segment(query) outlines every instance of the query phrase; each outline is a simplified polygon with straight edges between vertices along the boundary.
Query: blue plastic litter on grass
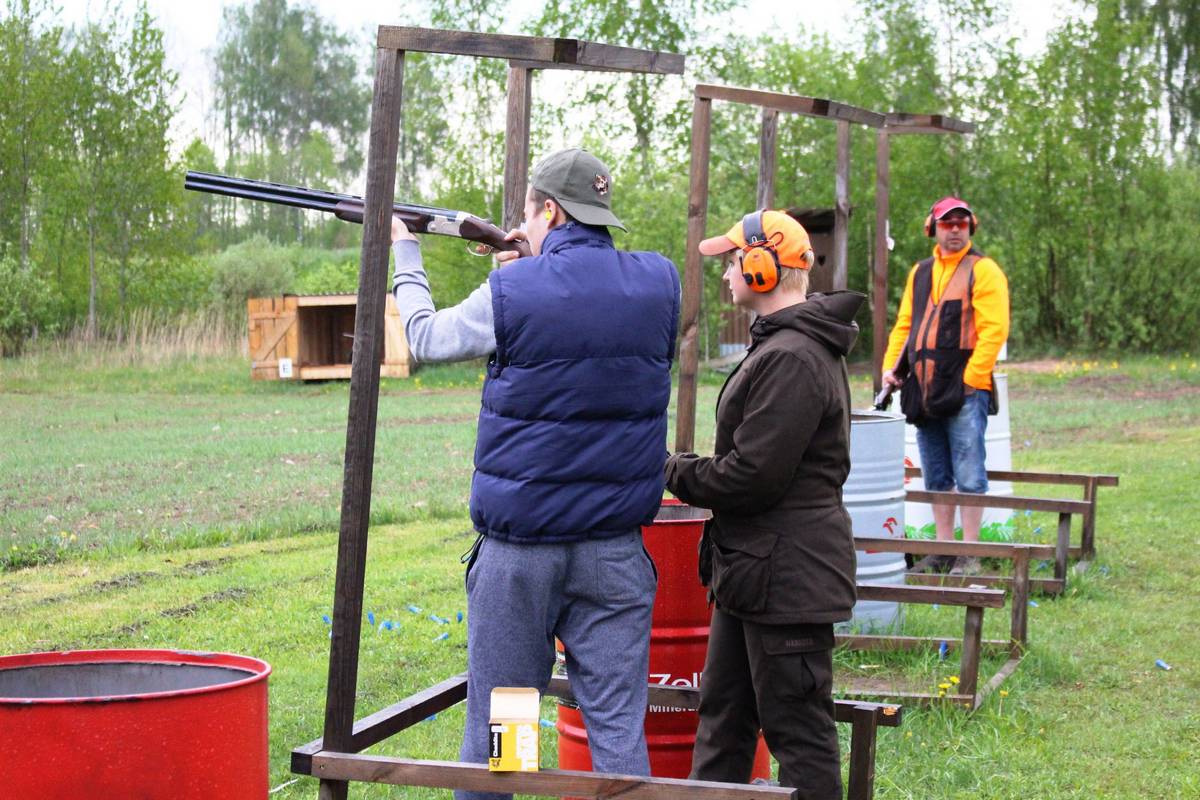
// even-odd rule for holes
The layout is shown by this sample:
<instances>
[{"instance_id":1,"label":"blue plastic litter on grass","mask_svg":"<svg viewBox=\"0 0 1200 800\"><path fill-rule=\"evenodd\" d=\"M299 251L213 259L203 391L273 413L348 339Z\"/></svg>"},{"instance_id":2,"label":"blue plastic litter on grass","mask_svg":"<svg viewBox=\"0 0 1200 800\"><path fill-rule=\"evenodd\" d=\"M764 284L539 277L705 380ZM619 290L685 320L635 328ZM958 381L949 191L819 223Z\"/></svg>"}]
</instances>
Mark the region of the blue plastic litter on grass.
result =
<instances>
[{"instance_id":1,"label":"blue plastic litter on grass","mask_svg":"<svg viewBox=\"0 0 1200 800\"><path fill-rule=\"evenodd\" d=\"M1106 566L1100 566L1099 571L1104 575L1109 575L1110 571L1108 567Z\"/></svg>"},{"instance_id":2,"label":"blue plastic litter on grass","mask_svg":"<svg viewBox=\"0 0 1200 800\"><path fill-rule=\"evenodd\" d=\"M1155 666L1162 670L1169 671L1173 668L1162 659L1156 659Z\"/></svg>"},{"instance_id":3,"label":"blue plastic litter on grass","mask_svg":"<svg viewBox=\"0 0 1200 800\"><path fill-rule=\"evenodd\" d=\"M945 660L948 651L948 647L947 642L943 641L939 643L938 653L939 655L939 660Z\"/></svg>"},{"instance_id":4,"label":"blue plastic litter on grass","mask_svg":"<svg viewBox=\"0 0 1200 800\"><path fill-rule=\"evenodd\" d=\"M549 728L555 728L555 723L549 720L545 719L540 719L538 724L542 727Z\"/></svg>"},{"instance_id":5,"label":"blue plastic litter on grass","mask_svg":"<svg viewBox=\"0 0 1200 800\"><path fill-rule=\"evenodd\" d=\"M415 614L419 614L423 611L420 607L410 604L407 606L407 610Z\"/></svg>"},{"instance_id":6,"label":"blue plastic litter on grass","mask_svg":"<svg viewBox=\"0 0 1200 800\"><path fill-rule=\"evenodd\" d=\"M456 621L461 624L464 618L463 612L461 610L456 613Z\"/></svg>"},{"instance_id":7,"label":"blue plastic litter on grass","mask_svg":"<svg viewBox=\"0 0 1200 800\"><path fill-rule=\"evenodd\" d=\"M1033 531L1034 534L1040 534L1043 530L1041 526L1037 526Z\"/></svg>"},{"instance_id":8,"label":"blue plastic litter on grass","mask_svg":"<svg viewBox=\"0 0 1200 800\"><path fill-rule=\"evenodd\" d=\"M435 614L430 614L429 619L440 624L449 624L449 620L445 618L439 616Z\"/></svg>"},{"instance_id":9,"label":"blue plastic litter on grass","mask_svg":"<svg viewBox=\"0 0 1200 800\"><path fill-rule=\"evenodd\" d=\"M326 615L322 615L322 620L323 620L325 624L330 625L332 624L331 617L330 619L329 615L325 614Z\"/></svg>"},{"instance_id":10,"label":"blue plastic litter on grass","mask_svg":"<svg viewBox=\"0 0 1200 800\"><path fill-rule=\"evenodd\" d=\"M1027 510L1024 510L1024 515L1027 516L1031 516L1033 511L1029 509L1025 509Z\"/></svg>"},{"instance_id":11,"label":"blue plastic litter on grass","mask_svg":"<svg viewBox=\"0 0 1200 800\"><path fill-rule=\"evenodd\" d=\"M1031 607L1035 608L1039 607L1037 602L1036 601L1032 599L1028 601L1028 605Z\"/></svg>"},{"instance_id":12,"label":"blue plastic litter on grass","mask_svg":"<svg viewBox=\"0 0 1200 800\"><path fill-rule=\"evenodd\" d=\"M373 611L368 611L367 616L368 623L372 626L376 625L375 624L375 616Z\"/></svg>"},{"instance_id":13,"label":"blue plastic litter on grass","mask_svg":"<svg viewBox=\"0 0 1200 800\"><path fill-rule=\"evenodd\" d=\"M431 641L435 642L445 640L449 638L449 632L443 632L437 636Z\"/></svg>"},{"instance_id":14,"label":"blue plastic litter on grass","mask_svg":"<svg viewBox=\"0 0 1200 800\"><path fill-rule=\"evenodd\" d=\"M423 720L423 722L428 722L433 721L437 719L437 714L435 713L436 714L432 714Z\"/></svg>"},{"instance_id":15,"label":"blue plastic litter on grass","mask_svg":"<svg viewBox=\"0 0 1200 800\"><path fill-rule=\"evenodd\" d=\"M391 620L386 620L381 624L381 628L385 630L389 630L389 631L393 629L393 624Z\"/></svg>"},{"instance_id":16,"label":"blue plastic litter on grass","mask_svg":"<svg viewBox=\"0 0 1200 800\"><path fill-rule=\"evenodd\" d=\"M937 610L939 609L939 604L935 604L932 604L932 609L936 611Z\"/></svg>"}]
</instances>

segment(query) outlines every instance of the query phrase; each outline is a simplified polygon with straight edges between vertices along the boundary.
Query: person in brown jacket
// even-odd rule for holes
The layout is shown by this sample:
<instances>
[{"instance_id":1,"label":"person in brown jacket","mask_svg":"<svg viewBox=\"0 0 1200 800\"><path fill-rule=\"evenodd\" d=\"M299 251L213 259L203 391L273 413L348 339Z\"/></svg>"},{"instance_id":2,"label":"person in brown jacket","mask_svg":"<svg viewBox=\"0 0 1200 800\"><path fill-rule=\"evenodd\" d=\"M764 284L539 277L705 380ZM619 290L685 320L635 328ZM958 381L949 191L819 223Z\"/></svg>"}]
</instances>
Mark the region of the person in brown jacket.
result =
<instances>
[{"instance_id":1,"label":"person in brown jacket","mask_svg":"<svg viewBox=\"0 0 1200 800\"><path fill-rule=\"evenodd\" d=\"M668 489L682 501L713 510L701 541L700 576L714 604L701 696L691 778L744 783L750 779L759 728L780 766L779 781L805 799L833 800L842 796L839 749L832 696L833 623L850 619L855 599L855 557L850 518L842 503L842 486L849 472L850 396L844 359L858 335L854 318L865 296L845 291L807 296L808 271L815 258L805 229L785 213L770 210L749 214L726 234L700 243L701 254L727 257L726 275L735 303L757 312L747 355L726 381L718 400L715 451L711 458L683 452L670 457L665 468Z\"/></svg>"}]
</instances>

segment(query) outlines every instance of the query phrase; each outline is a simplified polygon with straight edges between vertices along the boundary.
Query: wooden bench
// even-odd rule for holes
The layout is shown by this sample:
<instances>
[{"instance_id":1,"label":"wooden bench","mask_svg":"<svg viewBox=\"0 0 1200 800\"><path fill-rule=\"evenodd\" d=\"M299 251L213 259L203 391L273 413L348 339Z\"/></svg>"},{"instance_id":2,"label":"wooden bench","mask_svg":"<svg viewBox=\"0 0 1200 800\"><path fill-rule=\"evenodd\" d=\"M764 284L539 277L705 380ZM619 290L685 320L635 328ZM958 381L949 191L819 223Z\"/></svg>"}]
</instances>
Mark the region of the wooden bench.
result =
<instances>
[{"instance_id":1,"label":"wooden bench","mask_svg":"<svg viewBox=\"0 0 1200 800\"><path fill-rule=\"evenodd\" d=\"M1072 552L1070 546L1071 516L1079 515L1081 520L1091 507L1088 502L1062 499L1016 496L1005 496L951 492L935 492L920 490L908 490L906 494L906 502L919 502L937 504L1050 512L1059 514L1056 545L1032 545L1031 557L1052 559L1054 564L1054 581L1037 579L1036 587L1049 594L1060 594L1066 587L1068 560ZM952 545L958 543L933 539L924 541L935 543L936 547L928 554L945 555L954 555ZM994 576L972 576L972 582L985 583Z\"/></svg>"},{"instance_id":2,"label":"wooden bench","mask_svg":"<svg viewBox=\"0 0 1200 800\"><path fill-rule=\"evenodd\" d=\"M352 752L325 751L320 738L292 750L291 772L325 779L332 778L406 785L557 796L658 800L794 798L794 790L786 787L633 776L544 768L535 773L494 773L484 764L359 755L361 751L466 699L468 677L464 672L353 723ZM852 726L847 800L872 800L874 788L877 727L898 727L902 721L902 706L839 699L835 704L835 720ZM699 689L649 684L648 703L692 710L699 707ZM571 701L573 697L567 676L553 676L545 694Z\"/></svg>"},{"instance_id":3,"label":"wooden bench","mask_svg":"<svg viewBox=\"0 0 1200 800\"><path fill-rule=\"evenodd\" d=\"M985 588L981 589L858 583L857 588L859 600L944 605L965 607L965 618L962 638L955 649L960 649L959 683L956 691L948 691L941 695L929 692L882 689L852 684L838 692L856 697L878 697L911 700L923 703L946 702L964 706L971 710L978 708L990 693L999 687L1020 663L1024 653L1024 647L1011 641L985 642L982 638L983 613L985 608L1003 608L1006 592ZM948 647L956 646L954 638L886 635L840 634L836 638L839 645L856 650L879 651L913 650L940 646L944 641ZM985 646L999 646L1008 653L1008 659L981 689L978 684L980 656Z\"/></svg>"},{"instance_id":4,"label":"wooden bench","mask_svg":"<svg viewBox=\"0 0 1200 800\"><path fill-rule=\"evenodd\" d=\"M986 588L999 585L1011 593L1011 613L1010 636L1009 641L983 640L986 646L1006 645L1014 655L1027 647L1028 604L1032 581L1029 576L1029 567L1031 559L1053 556L1050 546L1018 543L964 542L946 542L934 540L855 536L855 550L903 553L907 555L921 556L934 554L1012 560L1012 576L953 576L934 574L908 573L905 578L910 584L963 587L969 584L982 584ZM1044 579L1042 583L1052 583L1051 579Z\"/></svg>"},{"instance_id":5,"label":"wooden bench","mask_svg":"<svg viewBox=\"0 0 1200 800\"><path fill-rule=\"evenodd\" d=\"M1087 510L1083 512L1080 544L1078 548L1070 547L1070 556L1087 562L1095 558L1095 530L1098 487L1115 487L1119 485L1119 476L1104 474L1066 473L1056 473L1025 471L1009 471L987 470L988 480L1033 484L1078 486L1082 488L1082 501L1088 504ZM922 477L921 467L905 467L905 478Z\"/></svg>"}]
</instances>

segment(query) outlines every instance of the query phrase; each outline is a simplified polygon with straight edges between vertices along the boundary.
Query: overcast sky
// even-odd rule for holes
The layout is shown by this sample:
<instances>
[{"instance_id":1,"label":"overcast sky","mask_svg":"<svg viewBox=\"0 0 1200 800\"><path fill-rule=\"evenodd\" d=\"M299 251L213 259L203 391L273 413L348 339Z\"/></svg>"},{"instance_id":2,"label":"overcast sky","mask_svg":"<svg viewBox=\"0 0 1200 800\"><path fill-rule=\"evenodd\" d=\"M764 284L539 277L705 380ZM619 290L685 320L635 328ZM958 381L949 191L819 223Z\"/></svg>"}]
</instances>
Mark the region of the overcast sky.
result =
<instances>
[{"instance_id":1,"label":"overcast sky","mask_svg":"<svg viewBox=\"0 0 1200 800\"><path fill-rule=\"evenodd\" d=\"M197 135L206 135L205 119L212 100L209 54L215 46L222 9L230 0L147 0L147 5L164 31L169 67L179 72L180 110L173 133L178 148ZM833 2L829 0L748 0L745 17L752 20L775 19L775 29L794 41L807 32L825 33L838 42L854 39L849 22L855 15L853 1ZM421 20L406 19L404 8L412 6L396 0L308 0L320 14L344 30L361 32L365 41L370 41L370 34L378 24L419 24ZM1071 0L1013 0L1012 33L1020 37L1027 55L1042 48L1046 34L1063 16ZM134 0L59 0L64 23L76 24L101 17L112 5L127 12L134 7ZM540 9L542 0L512 0L502 31L514 33Z\"/></svg>"}]
</instances>

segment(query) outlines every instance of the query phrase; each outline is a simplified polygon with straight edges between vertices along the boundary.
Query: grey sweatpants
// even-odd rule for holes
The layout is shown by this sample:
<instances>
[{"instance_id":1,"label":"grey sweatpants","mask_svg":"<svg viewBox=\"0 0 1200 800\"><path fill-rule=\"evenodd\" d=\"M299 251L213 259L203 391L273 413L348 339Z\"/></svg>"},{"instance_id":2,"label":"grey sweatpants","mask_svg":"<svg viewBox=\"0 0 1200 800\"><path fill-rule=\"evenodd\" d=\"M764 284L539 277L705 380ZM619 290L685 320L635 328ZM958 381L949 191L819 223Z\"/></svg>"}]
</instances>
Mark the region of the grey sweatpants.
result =
<instances>
[{"instance_id":1,"label":"grey sweatpants","mask_svg":"<svg viewBox=\"0 0 1200 800\"><path fill-rule=\"evenodd\" d=\"M467 573L468 617L468 680L467 717L460 760L484 764L488 759L490 692L496 686L531 687L545 691L555 662L555 636L563 642L571 685L586 723L593 766L595 771L650 775L644 728L647 694L651 612L656 590L656 574L638 530L618 537L561 544L515 544L484 537ZM457 800L501 800L509 795L457 791Z\"/></svg>"}]
</instances>

